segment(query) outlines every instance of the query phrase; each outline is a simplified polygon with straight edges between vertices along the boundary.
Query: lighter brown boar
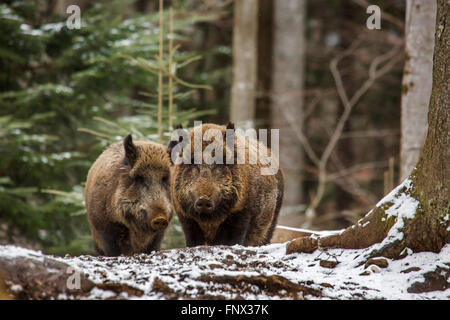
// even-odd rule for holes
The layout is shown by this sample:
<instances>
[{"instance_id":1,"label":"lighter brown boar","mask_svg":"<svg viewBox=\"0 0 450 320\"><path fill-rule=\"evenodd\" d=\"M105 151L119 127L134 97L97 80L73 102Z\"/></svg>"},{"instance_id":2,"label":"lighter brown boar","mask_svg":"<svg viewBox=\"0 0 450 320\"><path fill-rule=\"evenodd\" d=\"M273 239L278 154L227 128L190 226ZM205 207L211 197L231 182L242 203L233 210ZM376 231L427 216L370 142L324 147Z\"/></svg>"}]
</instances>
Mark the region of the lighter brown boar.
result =
<instances>
[{"instance_id":1,"label":"lighter brown boar","mask_svg":"<svg viewBox=\"0 0 450 320\"><path fill-rule=\"evenodd\" d=\"M137 253L148 253L159 249L165 231L173 215L173 209L170 199L169 180L171 163L166 147L156 143L139 141L133 142L131 135L127 135L123 142L114 143L103 152L91 167L87 178L85 195L87 214L96 250L100 255L115 256L122 254L129 255Z\"/></svg>"}]
</instances>

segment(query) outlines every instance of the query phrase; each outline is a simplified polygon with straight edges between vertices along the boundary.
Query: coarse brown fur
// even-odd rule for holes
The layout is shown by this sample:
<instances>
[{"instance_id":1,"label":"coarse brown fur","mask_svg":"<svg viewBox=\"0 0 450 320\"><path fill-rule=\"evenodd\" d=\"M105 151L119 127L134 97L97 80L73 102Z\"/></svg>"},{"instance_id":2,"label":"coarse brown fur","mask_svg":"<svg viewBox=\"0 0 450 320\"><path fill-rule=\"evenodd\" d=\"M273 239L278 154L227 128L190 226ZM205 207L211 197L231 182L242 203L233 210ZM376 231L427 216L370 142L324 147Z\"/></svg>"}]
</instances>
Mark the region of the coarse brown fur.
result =
<instances>
[{"instance_id":1,"label":"coarse brown fur","mask_svg":"<svg viewBox=\"0 0 450 320\"><path fill-rule=\"evenodd\" d=\"M283 176L281 168L272 175L262 175L260 169L268 166L261 163L259 156L256 164L251 164L247 161L243 164L237 164L236 142L244 137L234 133L228 143L234 143L234 151L233 155L227 144L223 142L223 157L234 157L234 164L205 164L194 164L194 132L201 130L201 136L209 129L221 130L221 139L226 140L226 129L234 129L234 125L230 123L227 127L213 124L206 124L193 128L190 132L191 154L192 164L176 164L172 167L171 182L171 191L174 208L177 213L185 235L187 246L208 245L230 245L239 244L249 246L257 246L269 243L279 214L283 195ZM259 147L271 152L260 142L250 138L249 143L245 145L245 159L248 160L250 154L257 152ZM208 212L199 211L202 206L197 206L199 199L208 199ZM203 152L214 138L209 141L202 140L201 148ZM177 144L172 141L169 148ZM211 156L215 156L215 152L211 152ZM181 153L187 153L184 149Z\"/></svg>"},{"instance_id":2,"label":"coarse brown fur","mask_svg":"<svg viewBox=\"0 0 450 320\"><path fill-rule=\"evenodd\" d=\"M128 255L139 253L147 253L159 249L165 231L173 215L173 209L170 199L169 179L171 163L166 147L156 143L139 141L133 142L130 135L121 142L114 143L105 150L94 163L89 171L86 184L85 196L87 212L95 247L99 254L111 256L116 256L121 254Z\"/></svg>"}]
</instances>

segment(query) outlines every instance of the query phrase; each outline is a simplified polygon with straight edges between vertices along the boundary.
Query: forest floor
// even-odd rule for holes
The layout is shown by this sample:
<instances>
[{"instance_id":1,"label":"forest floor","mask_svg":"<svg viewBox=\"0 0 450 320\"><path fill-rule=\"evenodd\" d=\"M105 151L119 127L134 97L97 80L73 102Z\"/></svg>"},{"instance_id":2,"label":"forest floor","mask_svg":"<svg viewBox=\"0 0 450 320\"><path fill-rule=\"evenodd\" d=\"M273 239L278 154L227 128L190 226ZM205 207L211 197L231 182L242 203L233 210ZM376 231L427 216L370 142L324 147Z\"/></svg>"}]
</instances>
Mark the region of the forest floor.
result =
<instances>
[{"instance_id":1,"label":"forest floor","mask_svg":"<svg viewBox=\"0 0 450 320\"><path fill-rule=\"evenodd\" d=\"M403 259L395 260L380 258L367 261L371 248L356 250L330 249L326 251L317 250L311 254L303 253L286 254L286 244L272 244L261 247L224 246L175 249L127 257L67 256L63 258L45 255L40 252L9 245L0 247L0 277L4 278L7 292L20 299L303 299L449 299L450 249L449 243L438 253L427 252L417 253L408 252Z\"/></svg>"}]
</instances>

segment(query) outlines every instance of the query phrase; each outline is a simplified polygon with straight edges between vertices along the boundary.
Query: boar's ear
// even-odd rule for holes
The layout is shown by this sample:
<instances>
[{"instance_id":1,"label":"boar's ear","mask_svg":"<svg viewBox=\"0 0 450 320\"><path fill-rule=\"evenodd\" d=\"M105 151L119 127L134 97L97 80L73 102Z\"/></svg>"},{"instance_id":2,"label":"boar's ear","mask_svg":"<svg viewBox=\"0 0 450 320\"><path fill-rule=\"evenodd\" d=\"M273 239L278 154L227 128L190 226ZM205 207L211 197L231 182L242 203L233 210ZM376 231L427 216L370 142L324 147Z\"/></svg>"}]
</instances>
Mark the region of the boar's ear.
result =
<instances>
[{"instance_id":1,"label":"boar's ear","mask_svg":"<svg viewBox=\"0 0 450 320\"><path fill-rule=\"evenodd\" d=\"M230 129L234 130L235 128L235 126L233 122L229 121L226 127L226 129Z\"/></svg>"},{"instance_id":2,"label":"boar's ear","mask_svg":"<svg viewBox=\"0 0 450 320\"><path fill-rule=\"evenodd\" d=\"M131 134L130 134L125 137L125 138L123 142L125 153L125 158L124 160L126 164L130 164L132 166L134 165L137 159L138 155L138 151L136 147L133 142Z\"/></svg>"},{"instance_id":3,"label":"boar's ear","mask_svg":"<svg viewBox=\"0 0 450 320\"><path fill-rule=\"evenodd\" d=\"M173 163L171 156L171 155L173 148L181 142L182 142L183 138L182 136L179 136L178 142L177 140L172 140L170 141L168 146L167 149L168 154L171 159L172 165ZM175 128L175 130L182 129L184 129L183 128L181 124L178 124Z\"/></svg>"},{"instance_id":4,"label":"boar's ear","mask_svg":"<svg viewBox=\"0 0 450 320\"><path fill-rule=\"evenodd\" d=\"M235 126L233 122L229 121L226 127L226 130L224 135L224 139L225 141L227 136L229 133L232 138L234 135ZM231 132L227 131L229 130L233 130Z\"/></svg>"},{"instance_id":5,"label":"boar's ear","mask_svg":"<svg viewBox=\"0 0 450 320\"><path fill-rule=\"evenodd\" d=\"M229 121L226 127L226 130L224 135L224 139L230 149L233 146L228 144L234 144L234 139L235 131L234 133L235 127L235 126L233 122ZM229 134L230 139L227 139L227 138ZM227 131L229 130L233 130L231 132Z\"/></svg>"}]
</instances>

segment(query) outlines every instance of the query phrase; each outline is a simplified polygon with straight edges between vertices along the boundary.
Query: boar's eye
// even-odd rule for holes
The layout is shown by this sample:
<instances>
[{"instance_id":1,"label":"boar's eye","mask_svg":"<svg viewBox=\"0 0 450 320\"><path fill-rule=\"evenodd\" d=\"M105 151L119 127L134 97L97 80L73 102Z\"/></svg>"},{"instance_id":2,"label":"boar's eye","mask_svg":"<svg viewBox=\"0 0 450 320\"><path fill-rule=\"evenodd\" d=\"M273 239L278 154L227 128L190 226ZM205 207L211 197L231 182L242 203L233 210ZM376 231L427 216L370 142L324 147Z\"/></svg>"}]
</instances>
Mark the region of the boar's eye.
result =
<instances>
[{"instance_id":1,"label":"boar's eye","mask_svg":"<svg viewBox=\"0 0 450 320\"><path fill-rule=\"evenodd\" d=\"M163 184L166 184L167 185L169 181L169 177L170 176L166 175L164 176L163 176L161 180Z\"/></svg>"},{"instance_id":2,"label":"boar's eye","mask_svg":"<svg viewBox=\"0 0 450 320\"><path fill-rule=\"evenodd\" d=\"M137 183L141 184L145 182L145 178L144 177L140 175L136 175L134 179L136 183Z\"/></svg>"}]
</instances>

